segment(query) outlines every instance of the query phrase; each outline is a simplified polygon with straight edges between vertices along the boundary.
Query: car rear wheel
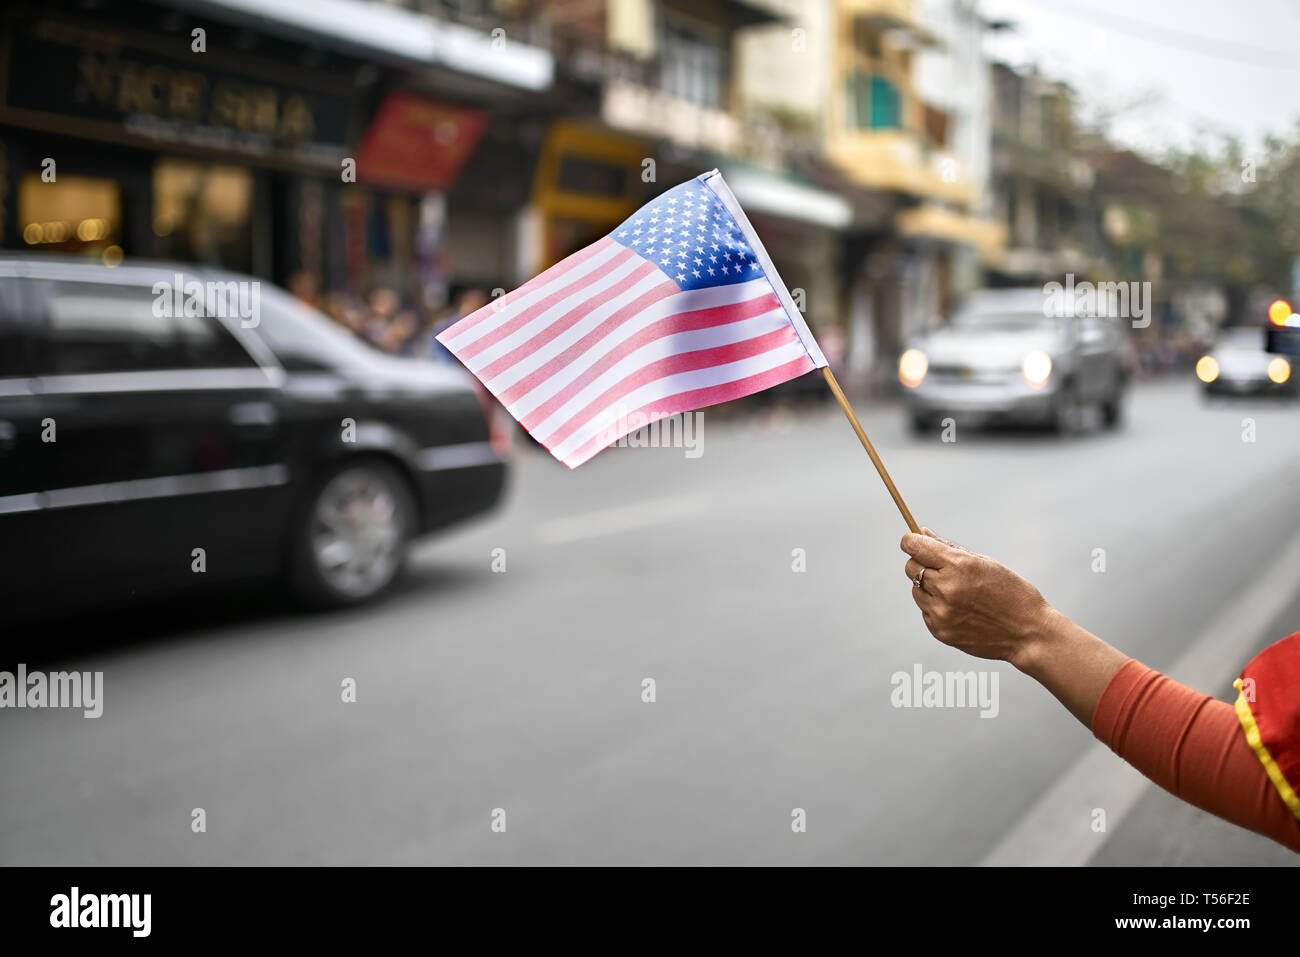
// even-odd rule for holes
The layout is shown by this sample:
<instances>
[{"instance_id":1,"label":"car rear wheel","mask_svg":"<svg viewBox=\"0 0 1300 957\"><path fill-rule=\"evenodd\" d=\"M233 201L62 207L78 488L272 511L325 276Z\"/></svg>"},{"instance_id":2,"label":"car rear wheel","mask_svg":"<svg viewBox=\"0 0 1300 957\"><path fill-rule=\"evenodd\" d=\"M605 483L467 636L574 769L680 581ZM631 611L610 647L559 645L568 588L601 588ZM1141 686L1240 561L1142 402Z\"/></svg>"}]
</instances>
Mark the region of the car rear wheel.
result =
<instances>
[{"instance_id":1,"label":"car rear wheel","mask_svg":"<svg viewBox=\"0 0 1300 957\"><path fill-rule=\"evenodd\" d=\"M1073 384L1067 382L1059 390L1053 402L1051 425L1052 429L1059 434L1066 435L1076 432L1079 428L1082 411L1082 405Z\"/></svg>"},{"instance_id":2,"label":"car rear wheel","mask_svg":"<svg viewBox=\"0 0 1300 957\"><path fill-rule=\"evenodd\" d=\"M363 603L379 595L392 584L402 567L407 544L413 532L415 514L412 496L404 478L390 464L376 459L345 463L326 473L315 485L296 530L291 575L295 592L307 603L320 606L339 606Z\"/></svg>"},{"instance_id":3,"label":"car rear wheel","mask_svg":"<svg viewBox=\"0 0 1300 957\"><path fill-rule=\"evenodd\" d=\"M1123 421L1123 398L1122 393L1116 392L1112 397L1101 404L1102 417L1105 428L1112 429L1118 427Z\"/></svg>"}]
</instances>

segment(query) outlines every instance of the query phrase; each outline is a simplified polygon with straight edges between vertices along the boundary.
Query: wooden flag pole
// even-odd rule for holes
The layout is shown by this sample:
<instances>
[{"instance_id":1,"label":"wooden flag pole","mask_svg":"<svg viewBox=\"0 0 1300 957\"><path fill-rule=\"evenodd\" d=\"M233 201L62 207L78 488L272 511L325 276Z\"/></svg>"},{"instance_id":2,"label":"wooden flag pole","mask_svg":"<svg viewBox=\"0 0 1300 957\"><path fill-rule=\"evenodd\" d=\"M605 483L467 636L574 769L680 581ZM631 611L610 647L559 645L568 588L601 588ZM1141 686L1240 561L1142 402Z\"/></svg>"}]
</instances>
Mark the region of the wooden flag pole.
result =
<instances>
[{"instance_id":1,"label":"wooden flag pole","mask_svg":"<svg viewBox=\"0 0 1300 957\"><path fill-rule=\"evenodd\" d=\"M849 403L833 374L829 366L823 366L822 372L834 396L847 417L904 519L911 532L920 533L919 528Z\"/></svg>"}]
</instances>

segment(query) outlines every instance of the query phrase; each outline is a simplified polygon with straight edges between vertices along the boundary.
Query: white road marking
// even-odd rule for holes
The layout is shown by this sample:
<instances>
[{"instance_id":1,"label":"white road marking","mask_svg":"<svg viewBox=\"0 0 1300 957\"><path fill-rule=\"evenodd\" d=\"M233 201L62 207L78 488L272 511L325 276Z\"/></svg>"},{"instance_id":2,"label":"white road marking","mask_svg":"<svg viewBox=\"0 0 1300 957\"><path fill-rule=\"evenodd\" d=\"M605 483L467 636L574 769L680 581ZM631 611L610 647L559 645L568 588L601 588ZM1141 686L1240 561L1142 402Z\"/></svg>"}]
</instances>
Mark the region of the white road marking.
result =
<instances>
[{"instance_id":1,"label":"white road marking","mask_svg":"<svg viewBox=\"0 0 1300 957\"><path fill-rule=\"evenodd\" d=\"M536 527L536 539L545 544L563 544L625 532L679 520L701 514L707 509L707 499L697 494L642 501L598 511L547 521Z\"/></svg>"},{"instance_id":2,"label":"white road marking","mask_svg":"<svg viewBox=\"0 0 1300 957\"><path fill-rule=\"evenodd\" d=\"M1050 786L1023 817L980 862L982 866L1084 866L1104 844L1105 836L1091 831L1091 809L1105 808L1107 832L1112 832L1153 783L1099 742L1094 741L1085 755ZM1295 571L1300 565L1300 539L1294 540L1282 555L1274 556L1237 597L1225 604L1173 666L1165 674L1204 693L1211 693L1236 675L1225 672L1225 663L1246 664L1261 634L1295 595Z\"/></svg>"}]
</instances>

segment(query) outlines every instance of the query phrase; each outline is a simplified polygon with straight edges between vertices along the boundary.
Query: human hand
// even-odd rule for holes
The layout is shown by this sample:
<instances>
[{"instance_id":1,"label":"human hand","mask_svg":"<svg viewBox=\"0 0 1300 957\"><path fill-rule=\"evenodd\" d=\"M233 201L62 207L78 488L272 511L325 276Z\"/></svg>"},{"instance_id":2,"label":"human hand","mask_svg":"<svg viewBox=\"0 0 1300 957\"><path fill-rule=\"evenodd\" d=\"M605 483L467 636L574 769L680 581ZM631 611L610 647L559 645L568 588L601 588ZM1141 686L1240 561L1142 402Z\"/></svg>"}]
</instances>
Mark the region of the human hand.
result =
<instances>
[{"instance_id":1,"label":"human hand","mask_svg":"<svg viewBox=\"0 0 1300 957\"><path fill-rule=\"evenodd\" d=\"M912 595L931 634L942 642L977 657L1007 661L1019 667L1034 638L1043 634L1054 611L1034 585L998 562L940 538L927 528L922 534L910 533L903 536L900 547L911 556L904 566L907 577L913 581Z\"/></svg>"}]
</instances>

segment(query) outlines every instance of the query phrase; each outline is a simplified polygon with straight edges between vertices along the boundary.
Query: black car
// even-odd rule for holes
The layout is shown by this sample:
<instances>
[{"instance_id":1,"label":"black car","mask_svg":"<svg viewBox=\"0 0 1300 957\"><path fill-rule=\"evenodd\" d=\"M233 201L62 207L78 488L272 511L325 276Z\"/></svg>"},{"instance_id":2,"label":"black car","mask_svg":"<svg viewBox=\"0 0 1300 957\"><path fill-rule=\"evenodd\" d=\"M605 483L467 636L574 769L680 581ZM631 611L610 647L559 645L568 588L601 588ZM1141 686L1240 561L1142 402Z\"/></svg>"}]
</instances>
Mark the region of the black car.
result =
<instances>
[{"instance_id":1,"label":"black car","mask_svg":"<svg viewBox=\"0 0 1300 957\"><path fill-rule=\"evenodd\" d=\"M459 366L383 355L272 284L200 267L128 262L112 268L73 258L9 256L0 263L0 609L92 597L133 595L192 583L283 574L301 597L315 604L352 604L378 595L395 579L410 539L489 509L502 496L510 432L496 416L504 414Z\"/></svg>"}]
</instances>

